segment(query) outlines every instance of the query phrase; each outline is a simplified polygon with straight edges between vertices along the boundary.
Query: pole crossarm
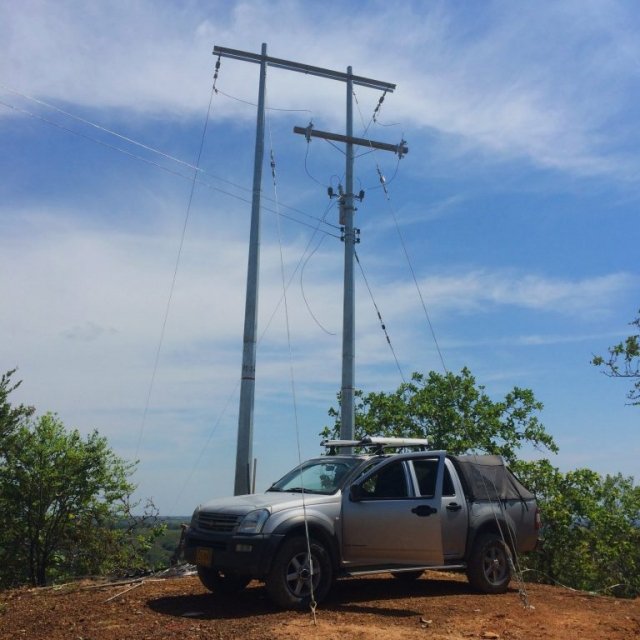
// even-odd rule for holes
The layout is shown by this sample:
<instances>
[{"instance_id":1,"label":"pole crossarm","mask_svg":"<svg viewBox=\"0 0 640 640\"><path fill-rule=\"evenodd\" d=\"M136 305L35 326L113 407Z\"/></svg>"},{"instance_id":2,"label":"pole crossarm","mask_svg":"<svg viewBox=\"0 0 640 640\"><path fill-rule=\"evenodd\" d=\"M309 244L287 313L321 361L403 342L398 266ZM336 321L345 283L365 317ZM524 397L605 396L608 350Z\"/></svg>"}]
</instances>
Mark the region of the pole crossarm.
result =
<instances>
[{"instance_id":1,"label":"pole crossarm","mask_svg":"<svg viewBox=\"0 0 640 640\"><path fill-rule=\"evenodd\" d=\"M346 73L296 62L286 60L238 50L224 47L214 46L213 53L215 55L245 61L260 63L264 61L269 66L295 71L302 73L346 82L350 78L353 84L388 92L393 92L396 87L395 84L354 75L350 76Z\"/></svg>"},{"instance_id":2,"label":"pole crossarm","mask_svg":"<svg viewBox=\"0 0 640 640\"><path fill-rule=\"evenodd\" d=\"M316 137L329 140L348 143L380 150L390 151L396 153L401 157L409 152L409 150L404 141L396 145L350 136L341 135L314 129L310 127L301 127L297 126L292 130L297 134L302 134L308 137Z\"/></svg>"}]
</instances>

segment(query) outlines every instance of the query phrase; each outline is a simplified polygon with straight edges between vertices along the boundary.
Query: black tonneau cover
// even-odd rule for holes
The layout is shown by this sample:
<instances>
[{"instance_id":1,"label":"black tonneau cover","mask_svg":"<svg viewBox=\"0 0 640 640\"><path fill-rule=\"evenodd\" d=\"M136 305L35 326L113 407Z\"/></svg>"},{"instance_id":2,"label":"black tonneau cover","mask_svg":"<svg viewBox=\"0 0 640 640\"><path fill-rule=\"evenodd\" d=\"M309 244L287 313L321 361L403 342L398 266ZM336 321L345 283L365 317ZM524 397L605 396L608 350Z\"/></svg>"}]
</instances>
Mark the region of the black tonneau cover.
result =
<instances>
[{"instance_id":1,"label":"black tonneau cover","mask_svg":"<svg viewBox=\"0 0 640 640\"><path fill-rule=\"evenodd\" d=\"M462 478L471 501L484 500L529 500L535 498L534 494L523 486L505 465L503 460L500 456L492 455L474 455L451 456Z\"/></svg>"}]
</instances>

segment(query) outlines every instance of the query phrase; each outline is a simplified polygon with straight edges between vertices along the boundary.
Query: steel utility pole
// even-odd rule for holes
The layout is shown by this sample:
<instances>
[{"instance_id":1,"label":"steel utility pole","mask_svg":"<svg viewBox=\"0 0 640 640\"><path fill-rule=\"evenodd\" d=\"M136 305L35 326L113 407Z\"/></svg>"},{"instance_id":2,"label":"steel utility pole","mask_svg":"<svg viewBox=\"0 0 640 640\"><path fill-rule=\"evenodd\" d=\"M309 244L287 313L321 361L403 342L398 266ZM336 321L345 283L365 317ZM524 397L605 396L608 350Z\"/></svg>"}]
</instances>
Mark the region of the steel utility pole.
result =
<instances>
[{"instance_id":1,"label":"steel utility pole","mask_svg":"<svg viewBox=\"0 0 640 640\"><path fill-rule=\"evenodd\" d=\"M260 59L260 74L258 99L251 217L243 341L243 355L241 375L241 382L234 490L234 495L249 494L253 485L251 461L253 457L253 423L255 388L255 373L257 338L257 325L260 237L260 214L262 171L264 156L264 136L267 44L263 43ZM221 51L216 51L217 47L213 51L221 56L228 55Z\"/></svg>"},{"instance_id":2,"label":"steel utility pole","mask_svg":"<svg viewBox=\"0 0 640 640\"><path fill-rule=\"evenodd\" d=\"M364 144L376 148L395 151L401 154L408 152L403 143L396 146L353 138L352 105L354 84L388 92L395 90L395 84L352 75L351 66L345 73L267 56L267 46L263 43L261 55L217 46L213 50L214 55L260 64L260 78L254 168L252 211L245 311L244 341L237 446L234 495L249 493L253 482L251 471L256 360L259 254L260 198L264 145L264 122L266 74L266 67L270 66L340 81L347 83L347 136L341 136L312 130L309 135L342 141L347 143L346 191L341 201L341 214L345 220L345 271L342 390L342 425L341 436L347 439L353 438L354 408L353 403L355 350L353 264L356 231L353 226L353 144ZM297 126L294 130L298 133L308 132L309 128L299 131Z\"/></svg>"},{"instance_id":3,"label":"steel utility pole","mask_svg":"<svg viewBox=\"0 0 640 640\"><path fill-rule=\"evenodd\" d=\"M304 134L307 138L316 137L346 143L345 192L340 194L340 222L343 227L344 255L343 331L341 405L341 420L340 439L350 440L354 439L355 407L354 399L355 381L355 297L354 274L355 245L359 242L359 230L354 225L354 199L361 200L364 194L357 196L353 193L353 185L354 145L363 146L373 149L392 151L401 157L409 152L404 140L398 146L360 138L353 137L353 79L351 66L347 68L347 103L346 136L315 130L310 125L306 128L294 127L294 133ZM345 454L351 449L344 449Z\"/></svg>"}]
</instances>

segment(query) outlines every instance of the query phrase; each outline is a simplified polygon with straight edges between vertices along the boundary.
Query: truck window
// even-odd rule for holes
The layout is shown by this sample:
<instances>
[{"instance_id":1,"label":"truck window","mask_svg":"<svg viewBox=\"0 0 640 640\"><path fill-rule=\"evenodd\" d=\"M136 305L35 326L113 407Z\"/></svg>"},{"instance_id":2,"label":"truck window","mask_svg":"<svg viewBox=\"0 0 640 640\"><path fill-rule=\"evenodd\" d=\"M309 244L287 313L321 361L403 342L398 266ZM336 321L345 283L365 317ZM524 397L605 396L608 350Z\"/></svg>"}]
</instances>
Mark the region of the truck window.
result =
<instances>
[{"instance_id":1,"label":"truck window","mask_svg":"<svg viewBox=\"0 0 640 640\"><path fill-rule=\"evenodd\" d=\"M438 465L438 460L430 459L425 460L414 460L413 463L415 473L418 481L419 493L422 496L433 496L435 493Z\"/></svg>"},{"instance_id":2,"label":"truck window","mask_svg":"<svg viewBox=\"0 0 640 640\"><path fill-rule=\"evenodd\" d=\"M450 497L455 496L455 491L453 481L448 467L445 465L444 471L443 486L443 497Z\"/></svg>"},{"instance_id":3,"label":"truck window","mask_svg":"<svg viewBox=\"0 0 640 640\"><path fill-rule=\"evenodd\" d=\"M356 459L347 459L343 461L327 457L320 459L314 459L306 462L289 473L270 487L267 491L296 492L302 491L329 495L335 493L341 486L345 478L360 461Z\"/></svg>"},{"instance_id":4,"label":"truck window","mask_svg":"<svg viewBox=\"0 0 640 640\"><path fill-rule=\"evenodd\" d=\"M430 497L435 494L438 465L438 459L428 459L424 460L413 460L414 470L418 481L419 495L425 497ZM444 470L443 489L442 496L455 496L455 491L450 472L446 464Z\"/></svg>"},{"instance_id":5,"label":"truck window","mask_svg":"<svg viewBox=\"0 0 640 640\"><path fill-rule=\"evenodd\" d=\"M402 461L398 461L385 466L379 471L373 474L362 483L363 497L368 498L404 498L408 496L407 486L405 473Z\"/></svg>"}]
</instances>

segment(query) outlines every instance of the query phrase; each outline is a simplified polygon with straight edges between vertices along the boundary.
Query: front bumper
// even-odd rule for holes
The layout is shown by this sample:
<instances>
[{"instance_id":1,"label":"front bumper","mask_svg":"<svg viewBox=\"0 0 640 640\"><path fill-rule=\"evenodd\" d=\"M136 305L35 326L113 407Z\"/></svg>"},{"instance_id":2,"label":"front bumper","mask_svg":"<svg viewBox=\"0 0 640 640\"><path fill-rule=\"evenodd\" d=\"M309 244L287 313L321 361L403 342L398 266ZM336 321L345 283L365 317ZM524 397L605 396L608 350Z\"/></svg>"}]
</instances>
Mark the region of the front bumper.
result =
<instances>
[{"instance_id":1,"label":"front bumper","mask_svg":"<svg viewBox=\"0 0 640 640\"><path fill-rule=\"evenodd\" d=\"M199 531L190 527L185 534L184 554L185 560L190 563L217 569L225 570L259 579L265 577L271 566L271 562L280 543L284 536L276 534L234 535L217 534Z\"/></svg>"}]
</instances>

